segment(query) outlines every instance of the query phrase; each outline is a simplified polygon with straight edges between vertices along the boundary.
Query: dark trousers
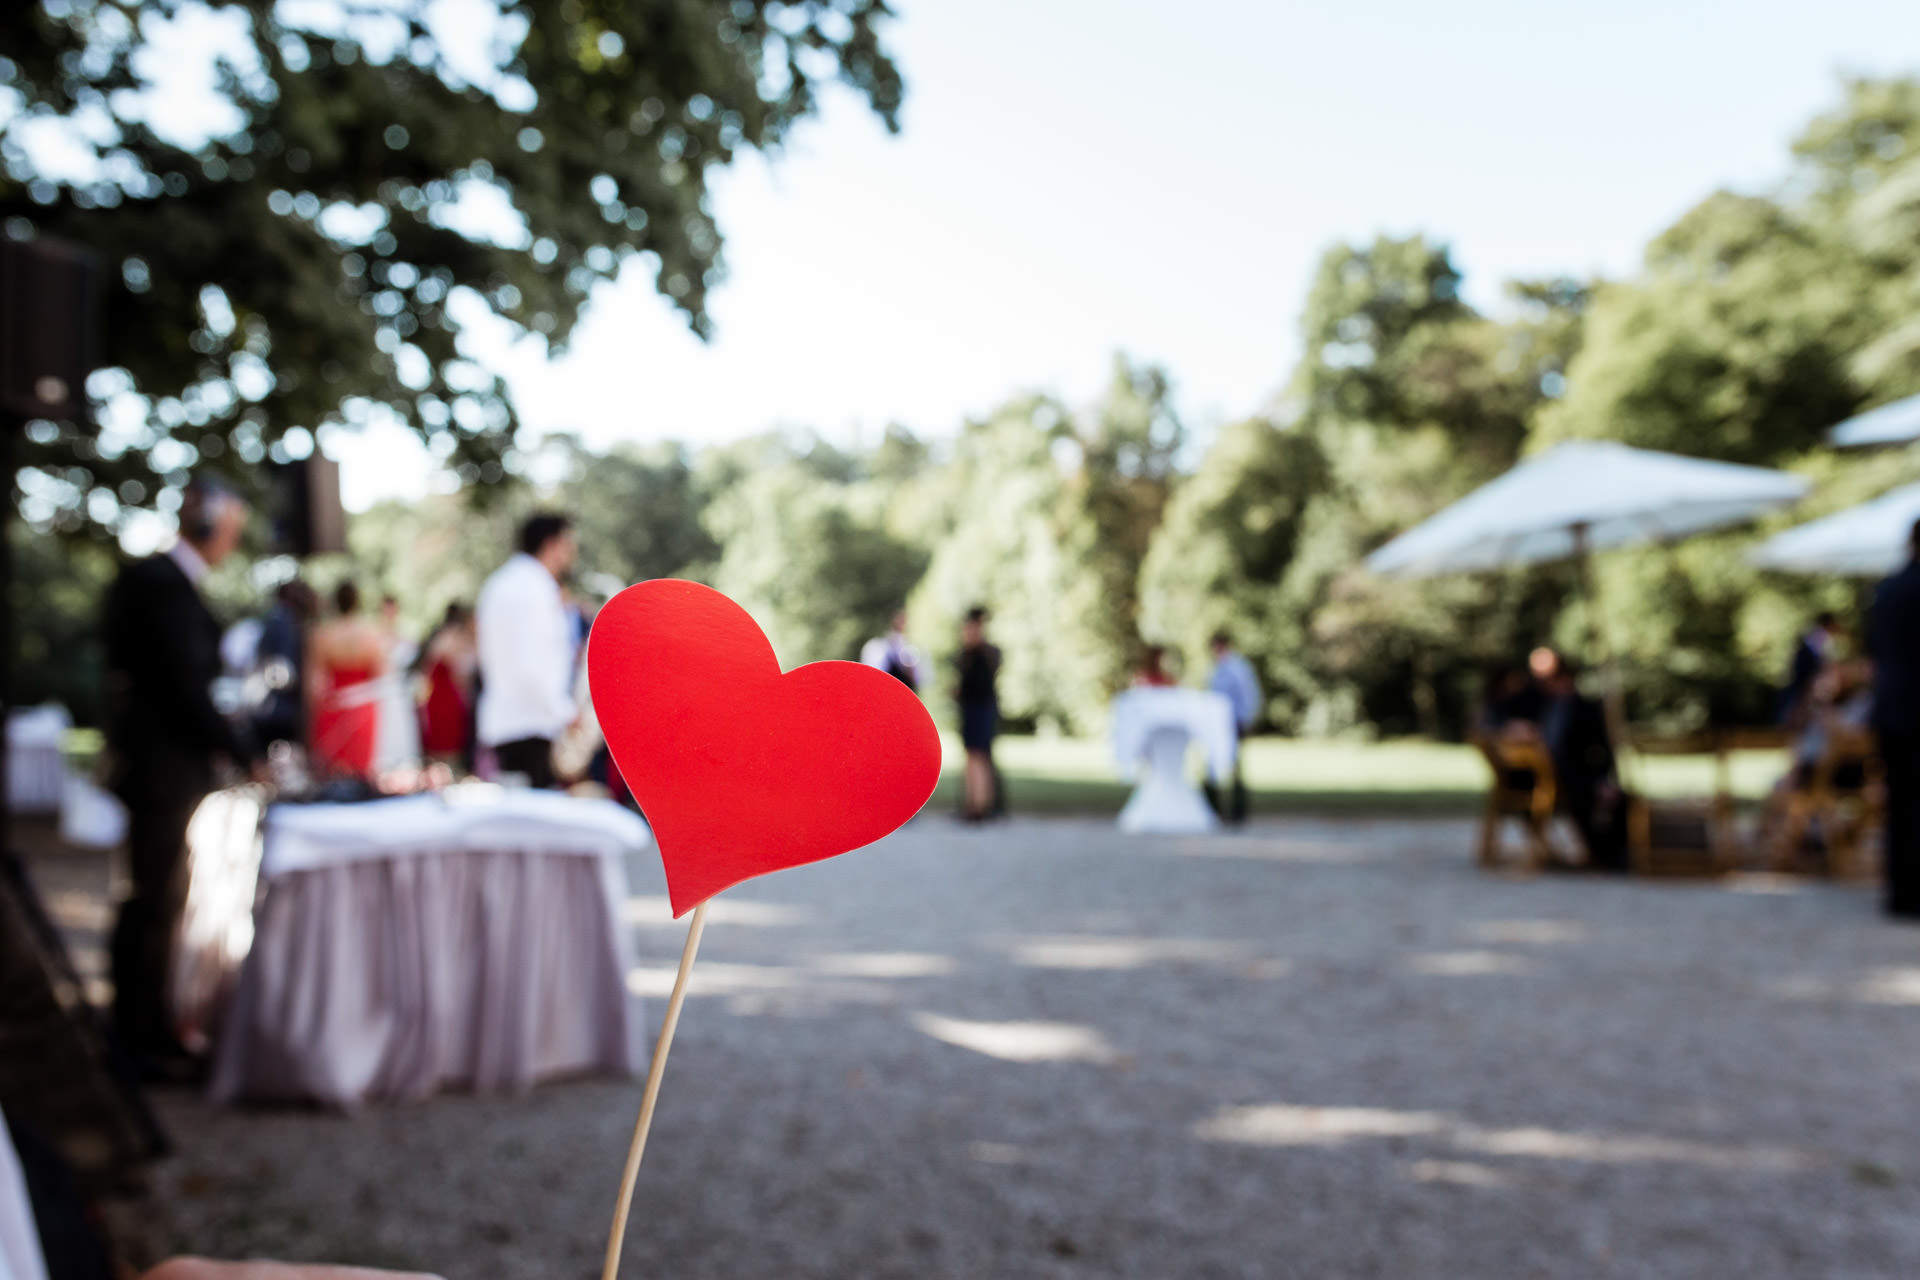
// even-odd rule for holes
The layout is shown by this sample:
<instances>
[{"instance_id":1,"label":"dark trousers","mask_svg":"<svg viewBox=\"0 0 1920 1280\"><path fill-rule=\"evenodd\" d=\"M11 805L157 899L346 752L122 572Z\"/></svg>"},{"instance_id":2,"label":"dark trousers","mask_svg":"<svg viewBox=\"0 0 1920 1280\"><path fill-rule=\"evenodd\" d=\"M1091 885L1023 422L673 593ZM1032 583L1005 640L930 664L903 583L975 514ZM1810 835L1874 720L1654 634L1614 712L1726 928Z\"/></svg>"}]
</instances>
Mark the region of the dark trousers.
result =
<instances>
[{"instance_id":1,"label":"dark trousers","mask_svg":"<svg viewBox=\"0 0 1920 1280\"><path fill-rule=\"evenodd\" d=\"M1626 822L1626 797L1616 791L1603 800L1601 793L1603 780L1576 777L1562 780L1562 808L1577 830L1588 855L1588 866L1596 870L1625 871L1629 868Z\"/></svg>"},{"instance_id":2,"label":"dark trousers","mask_svg":"<svg viewBox=\"0 0 1920 1280\"><path fill-rule=\"evenodd\" d=\"M178 1051L166 998L174 935L183 906L186 888L184 871L186 827L202 795L189 792L171 795L129 797L128 841L131 894L121 905L111 940L110 960L115 991L114 1026L123 1048L134 1057L157 1056Z\"/></svg>"},{"instance_id":3,"label":"dark trousers","mask_svg":"<svg viewBox=\"0 0 1920 1280\"><path fill-rule=\"evenodd\" d=\"M532 737L499 744L494 748L498 769L504 773L517 773L525 776L532 787L539 789L553 789L557 782L552 761L553 740L546 738Z\"/></svg>"},{"instance_id":4,"label":"dark trousers","mask_svg":"<svg viewBox=\"0 0 1920 1280\"><path fill-rule=\"evenodd\" d=\"M1228 786L1228 793L1224 803L1220 789L1209 776L1203 788L1207 801L1217 816L1230 825L1239 826L1246 820L1248 809L1248 793L1242 776L1242 758L1246 736L1243 731L1240 736L1240 747L1236 751L1233 769Z\"/></svg>"},{"instance_id":5,"label":"dark trousers","mask_svg":"<svg viewBox=\"0 0 1920 1280\"><path fill-rule=\"evenodd\" d=\"M1885 908L1891 915L1920 918L1920 735L1881 733L1880 742L1886 784L1885 879Z\"/></svg>"}]
</instances>

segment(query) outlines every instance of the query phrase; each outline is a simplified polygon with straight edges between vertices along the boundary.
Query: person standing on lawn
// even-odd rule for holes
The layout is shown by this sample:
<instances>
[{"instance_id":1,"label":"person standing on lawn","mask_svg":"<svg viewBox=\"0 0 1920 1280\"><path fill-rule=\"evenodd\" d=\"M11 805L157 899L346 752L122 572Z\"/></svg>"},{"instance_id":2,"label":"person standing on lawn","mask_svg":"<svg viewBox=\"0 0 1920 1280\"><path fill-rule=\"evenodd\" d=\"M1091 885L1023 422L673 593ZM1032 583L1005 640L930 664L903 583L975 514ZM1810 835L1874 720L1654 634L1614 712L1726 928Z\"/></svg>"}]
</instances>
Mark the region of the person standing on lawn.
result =
<instances>
[{"instance_id":1,"label":"person standing on lawn","mask_svg":"<svg viewBox=\"0 0 1920 1280\"><path fill-rule=\"evenodd\" d=\"M996 779L991 755L998 724L997 679L1002 653L986 640L987 609L977 606L967 611L961 629L962 646L955 660L958 671L957 699L959 706L962 738L966 753L963 819L970 822L984 821L998 813Z\"/></svg>"},{"instance_id":2,"label":"person standing on lawn","mask_svg":"<svg viewBox=\"0 0 1920 1280\"><path fill-rule=\"evenodd\" d=\"M1258 718L1262 701L1262 693L1258 678L1249 660L1237 650L1227 632L1221 629L1213 634L1209 643L1215 664L1209 682L1209 689L1226 697L1231 705L1238 739L1228 797L1224 805L1217 785L1209 779L1205 789L1209 803L1220 817L1232 826L1245 822L1248 810L1248 794L1243 780L1242 759L1245 741Z\"/></svg>"}]
</instances>

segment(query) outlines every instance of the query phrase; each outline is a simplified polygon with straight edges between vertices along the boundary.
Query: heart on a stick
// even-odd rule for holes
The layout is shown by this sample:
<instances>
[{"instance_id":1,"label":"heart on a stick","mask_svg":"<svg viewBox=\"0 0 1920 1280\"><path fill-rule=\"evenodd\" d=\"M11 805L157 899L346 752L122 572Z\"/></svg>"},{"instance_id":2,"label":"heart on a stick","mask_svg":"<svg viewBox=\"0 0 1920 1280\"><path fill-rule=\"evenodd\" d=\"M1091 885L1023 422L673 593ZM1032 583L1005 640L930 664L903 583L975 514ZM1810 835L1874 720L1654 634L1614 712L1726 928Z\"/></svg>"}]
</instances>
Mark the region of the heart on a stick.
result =
<instances>
[{"instance_id":1,"label":"heart on a stick","mask_svg":"<svg viewBox=\"0 0 1920 1280\"><path fill-rule=\"evenodd\" d=\"M650 824L663 861L674 917L734 884L760 874L822 860L876 841L902 825L924 805L939 778L940 744L931 716L910 688L884 671L853 662L818 662L782 673L770 643L752 618L725 595L696 583L663 578L628 587L605 605L594 622L588 646L588 673L594 708L615 762Z\"/></svg>"}]
</instances>

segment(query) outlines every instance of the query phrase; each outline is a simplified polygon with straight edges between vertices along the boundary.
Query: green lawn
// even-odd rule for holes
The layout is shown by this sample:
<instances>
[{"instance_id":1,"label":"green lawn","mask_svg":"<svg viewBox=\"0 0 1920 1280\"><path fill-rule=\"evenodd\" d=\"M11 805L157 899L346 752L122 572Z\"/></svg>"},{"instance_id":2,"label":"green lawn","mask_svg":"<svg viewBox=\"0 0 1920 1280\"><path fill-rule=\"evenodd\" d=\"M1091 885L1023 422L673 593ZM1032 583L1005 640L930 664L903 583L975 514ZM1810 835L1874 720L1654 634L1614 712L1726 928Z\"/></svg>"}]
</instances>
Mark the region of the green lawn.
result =
<instances>
[{"instance_id":1,"label":"green lawn","mask_svg":"<svg viewBox=\"0 0 1920 1280\"><path fill-rule=\"evenodd\" d=\"M1484 798L1489 773L1481 756L1470 746L1415 741L1363 742L1255 738L1245 744L1245 774L1256 812L1408 812L1475 813ZM1124 803L1130 787L1116 777L1108 745L1104 741L1058 738L1002 737L994 752L1005 779L1012 808L1019 813L1116 813ZM1680 796L1710 793L1715 768L1711 756L1650 758L1639 763L1637 786L1654 795ZM1779 752L1736 753L1731 763L1732 790L1741 801L1761 798L1784 766ZM932 806L951 809L959 805L961 750L957 738L943 740L945 764Z\"/></svg>"}]
</instances>

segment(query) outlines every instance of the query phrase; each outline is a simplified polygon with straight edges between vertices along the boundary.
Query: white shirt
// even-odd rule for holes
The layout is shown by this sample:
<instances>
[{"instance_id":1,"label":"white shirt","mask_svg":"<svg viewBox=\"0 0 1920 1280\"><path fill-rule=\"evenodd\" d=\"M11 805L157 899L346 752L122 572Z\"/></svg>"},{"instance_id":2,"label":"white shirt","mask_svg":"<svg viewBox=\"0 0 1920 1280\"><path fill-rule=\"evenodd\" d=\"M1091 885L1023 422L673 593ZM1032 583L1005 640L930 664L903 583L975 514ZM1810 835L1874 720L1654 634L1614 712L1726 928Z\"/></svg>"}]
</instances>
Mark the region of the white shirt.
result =
<instances>
[{"instance_id":1,"label":"white shirt","mask_svg":"<svg viewBox=\"0 0 1920 1280\"><path fill-rule=\"evenodd\" d=\"M887 635L874 638L866 642L861 651L860 660L862 664L884 670L896 665L904 667L911 677L911 686L917 690L923 682L923 672L919 654L906 640L902 631L890 631Z\"/></svg>"},{"instance_id":2,"label":"white shirt","mask_svg":"<svg viewBox=\"0 0 1920 1280\"><path fill-rule=\"evenodd\" d=\"M1233 708L1235 722L1242 731L1249 729L1258 718L1262 697L1259 681L1248 659L1238 652L1230 650L1221 656L1214 669L1209 684L1210 689L1227 697Z\"/></svg>"},{"instance_id":3,"label":"white shirt","mask_svg":"<svg viewBox=\"0 0 1920 1280\"><path fill-rule=\"evenodd\" d=\"M518 553L487 579L478 597L475 612L479 669L483 681L477 709L477 736L480 744L492 746L529 738L557 738L578 714L570 691L574 649L573 629L562 600L559 584L545 566L528 554Z\"/></svg>"}]
</instances>

